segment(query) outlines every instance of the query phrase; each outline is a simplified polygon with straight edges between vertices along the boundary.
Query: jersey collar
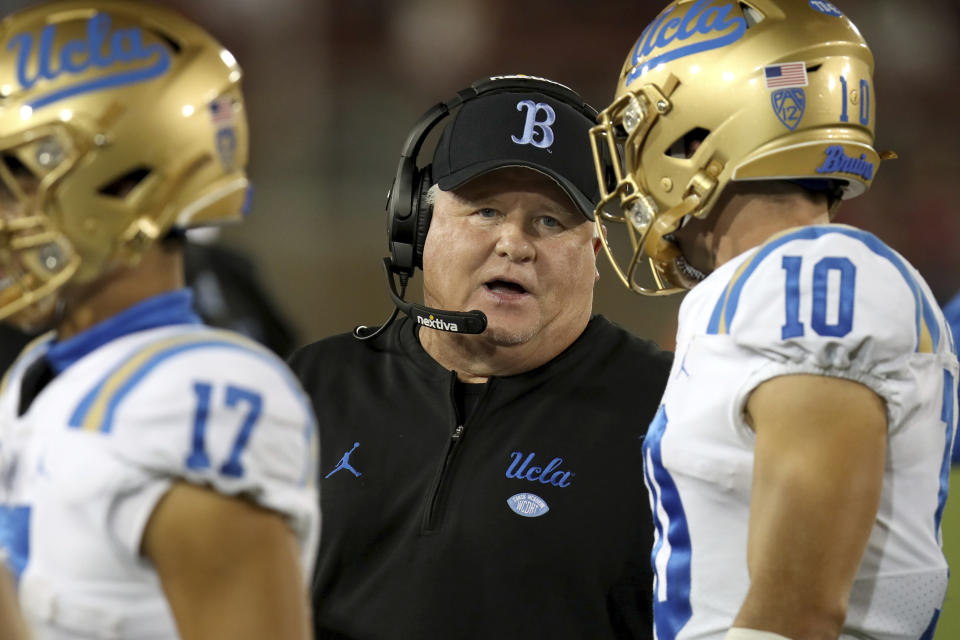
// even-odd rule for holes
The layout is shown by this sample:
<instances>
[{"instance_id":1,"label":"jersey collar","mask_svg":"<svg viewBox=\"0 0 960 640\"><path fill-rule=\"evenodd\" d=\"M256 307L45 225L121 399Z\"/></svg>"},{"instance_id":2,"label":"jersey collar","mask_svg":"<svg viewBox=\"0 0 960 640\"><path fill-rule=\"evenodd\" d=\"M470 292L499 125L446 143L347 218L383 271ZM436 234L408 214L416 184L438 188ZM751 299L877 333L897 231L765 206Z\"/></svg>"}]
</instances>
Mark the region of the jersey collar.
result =
<instances>
[{"instance_id":1,"label":"jersey collar","mask_svg":"<svg viewBox=\"0 0 960 640\"><path fill-rule=\"evenodd\" d=\"M46 356L57 375L84 356L111 341L132 333L165 326L181 324L202 324L202 320L193 309L193 292L187 288L153 296L117 314L62 342L54 342L49 349Z\"/></svg>"}]
</instances>

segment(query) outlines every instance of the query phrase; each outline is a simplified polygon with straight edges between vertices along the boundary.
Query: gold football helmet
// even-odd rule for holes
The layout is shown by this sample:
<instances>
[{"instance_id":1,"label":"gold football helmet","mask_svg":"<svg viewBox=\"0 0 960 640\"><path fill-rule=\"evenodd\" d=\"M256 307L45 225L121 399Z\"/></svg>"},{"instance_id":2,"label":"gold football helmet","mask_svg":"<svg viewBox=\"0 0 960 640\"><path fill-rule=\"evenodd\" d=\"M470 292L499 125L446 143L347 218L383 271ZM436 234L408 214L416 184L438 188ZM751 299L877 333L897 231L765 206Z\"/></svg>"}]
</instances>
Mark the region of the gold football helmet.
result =
<instances>
[{"instance_id":1,"label":"gold football helmet","mask_svg":"<svg viewBox=\"0 0 960 640\"><path fill-rule=\"evenodd\" d=\"M66 282L88 283L117 265L134 264L148 247L171 230L240 218L247 194L248 131L240 85L241 72L233 56L202 29L172 11L151 4L121 0L69 0L36 6L8 16L0 24L0 319L50 303Z\"/></svg>"},{"instance_id":2,"label":"gold football helmet","mask_svg":"<svg viewBox=\"0 0 960 640\"><path fill-rule=\"evenodd\" d=\"M870 187L882 156L874 149L875 111L872 53L853 23L827 0L681 0L671 3L641 34L622 67L613 104L600 113L591 138L602 195L595 217L598 225L605 221L625 224L634 257L622 267L607 241L603 244L616 272L626 286L639 293L657 295L691 288L698 280L668 236L689 216L706 217L729 180L817 180L809 185L837 187L839 198L854 198ZM654 285L650 287L637 281L639 264L649 262ZM603 158L613 156L614 176L603 176ZM604 211L618 204L622 213Z\"/></svg>"}]
</instances>

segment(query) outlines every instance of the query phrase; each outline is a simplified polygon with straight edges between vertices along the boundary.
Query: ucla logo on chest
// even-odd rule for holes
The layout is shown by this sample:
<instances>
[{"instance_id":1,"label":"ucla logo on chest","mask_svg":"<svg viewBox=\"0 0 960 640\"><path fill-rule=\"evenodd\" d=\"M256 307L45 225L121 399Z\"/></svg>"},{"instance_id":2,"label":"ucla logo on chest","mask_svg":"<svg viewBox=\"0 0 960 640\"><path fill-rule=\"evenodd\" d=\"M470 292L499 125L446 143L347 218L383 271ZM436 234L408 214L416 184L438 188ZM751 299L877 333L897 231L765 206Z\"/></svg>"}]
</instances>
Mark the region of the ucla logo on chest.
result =
<instances>
[{"instance_id":1,"label":"ucla logo on chest","mask_svg":"<svg viewBox=\"0 0 960 640\"><path fill-rule=\"evenodd\" d=\"M563 488L570 486L573 473L562 469L563 458L555 457L545 466L536 465L535 461L536 453L531 453L525 456L521 451L515 451L510 454L511 462L506 473L506 478L520 479Z\"/></svg>"},{"instance_id":2,"label":"ucla logo on chest","mask_svg":"<svg viewBox=\"0 0 960 640\"><path fill-rule=\"evenodd\" d=\"M694 54L726 46L740 39L746 31L747 25L743 16L730 14L735 10L739 13L736 3L713 0L697 0L682 18L674 16L677 7L661 15L645 29L638 42L632 56L633 67L626 78L629 83L658 65Z\"/></svg>"},{"instance_id":3,"label":"ucla logo on chest","mask_svg":"<svg viewBox=\"0 0 960 640\"><path fill-rule=\"evenodd\" d=\"M66 41L57 49L57 25L47 25L42 31L37 42L33 33L20 33L12 37L7 49L16 53L17 80L23 89L32 89L44 80L51 81L66 76L78 75L91 69L102 70L103 74L67 85L38 96L30 102L29 107L36 109L72 96L145 81L164 74L170 68L170 51L160 43L145 45L142 29L136 28L111 30L111 16L99 12L87 21L84 38Z\"/></svg>"}]
</instances>

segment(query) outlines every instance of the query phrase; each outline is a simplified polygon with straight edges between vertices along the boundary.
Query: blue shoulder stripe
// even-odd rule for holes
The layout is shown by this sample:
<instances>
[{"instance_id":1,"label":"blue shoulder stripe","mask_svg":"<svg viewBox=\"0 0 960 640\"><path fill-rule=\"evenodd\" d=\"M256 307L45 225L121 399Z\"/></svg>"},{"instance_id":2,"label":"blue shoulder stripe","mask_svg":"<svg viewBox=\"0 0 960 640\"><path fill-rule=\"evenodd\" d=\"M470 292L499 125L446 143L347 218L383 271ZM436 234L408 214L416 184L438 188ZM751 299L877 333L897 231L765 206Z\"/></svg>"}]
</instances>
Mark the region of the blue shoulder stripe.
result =
<instances>
[{"instance_id":1,"label":"blue shoulder stripe","mask_svg":"<svg viewBox=\"0 0 960 640\"><path fill-rule=\"evenodd\" d=\"M92 430L108 433L112 430L116 410L129 393L150 373L159 365L176 355L192 350L206 348L223 348L244 351L261 359L282 373L284 380L304 406L309 422L313 422L312 412L292 374L273 354L241 337L218 332L209 334L180 335L148 345L133 354L111 370L85 395L72 414L68 424L72 428Z\"/></svg>"},{"instance_id":2,"label":"blue shoulder stripe","mask_svg":"<svg viewBox=\"0 0 960 640\"><path fill-rule=\"evenodd\" d=\"M31 357L33 353L39 349L48 345L54 338L53 332L47 332L35 338L26 344L19 354L0 379L0 395L4 394L10 380L19 376L21 371L35 360Z\"/></svg>"},{"instance_id":3,"label":"blue shoulder stripe","mask_svg":"<svg viewBox=\"0 0 960 640\"><path fill-rule=\"evenodd\" d=\"M875 254L889 261L902 276L913 294L916 305L916 325L917 351L936 351L940 341L940 329L934 309L919 285L902 259L891 249L871 233L850 227L836 225L804 227L776 237L760 247L740 268L734 275L714 309L707 330L708 334L727 334L734 319L742 291L747 281L763 260L781 246L794 240L814 240L829 234L839 234L860 241ZM929 335L930 346L925 344Z\"/></svg>"}]
</instances>

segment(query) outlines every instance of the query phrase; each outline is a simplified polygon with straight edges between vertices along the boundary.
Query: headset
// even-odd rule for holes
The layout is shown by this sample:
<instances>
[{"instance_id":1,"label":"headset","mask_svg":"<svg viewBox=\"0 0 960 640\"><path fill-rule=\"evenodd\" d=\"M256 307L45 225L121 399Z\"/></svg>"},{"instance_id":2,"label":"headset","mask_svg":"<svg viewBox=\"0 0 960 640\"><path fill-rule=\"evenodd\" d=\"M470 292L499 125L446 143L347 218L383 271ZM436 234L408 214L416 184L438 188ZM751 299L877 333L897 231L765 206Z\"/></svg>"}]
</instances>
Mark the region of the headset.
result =
<instances>
[{"instance_id":1,"label":"headset","mask_svg":"<svg viewBox=\"0 0 960 640\"><path fill-rule=\"evenodd\" d=\"M430 133L455 109L467 102L489 94L518 92L539 93L551 97L576 109L591 121L596 121L597 111L570 88L547 79L521 75L507 75L485 78L458 92L452 99L437 104L425 112L410 131L402 148L395 178L387 195L386 210L390 256L382 260L388 283L388 292L396 307L388 320L378 328L371 328L361 325L354 329L354 337L363 340L373 338L387 328L401 310L422 324L428 324L434 328L462 333L479 334L486 329L486 316L480 311L457 312L435 309L408 302L403 299L407 283L417 267L422 268L423 250L433 211L432 205L428 204L426 195L433 184L431 163L419 168L416 161ZM394 275L399 276L401 287L398 293Z\"/></svg>"}]
</instances>

